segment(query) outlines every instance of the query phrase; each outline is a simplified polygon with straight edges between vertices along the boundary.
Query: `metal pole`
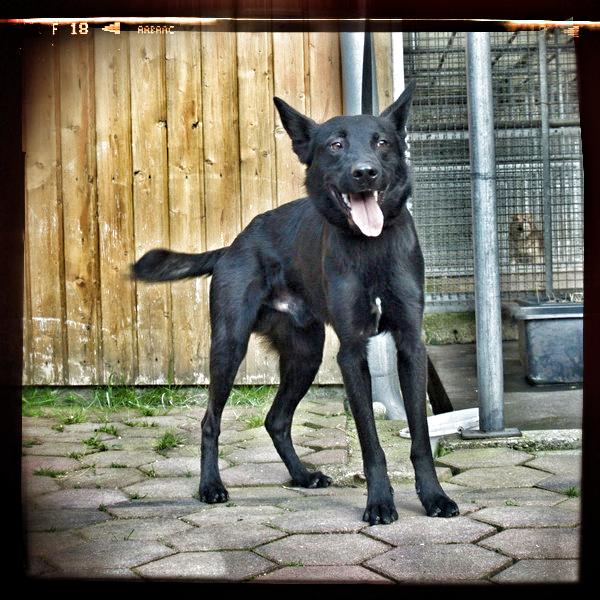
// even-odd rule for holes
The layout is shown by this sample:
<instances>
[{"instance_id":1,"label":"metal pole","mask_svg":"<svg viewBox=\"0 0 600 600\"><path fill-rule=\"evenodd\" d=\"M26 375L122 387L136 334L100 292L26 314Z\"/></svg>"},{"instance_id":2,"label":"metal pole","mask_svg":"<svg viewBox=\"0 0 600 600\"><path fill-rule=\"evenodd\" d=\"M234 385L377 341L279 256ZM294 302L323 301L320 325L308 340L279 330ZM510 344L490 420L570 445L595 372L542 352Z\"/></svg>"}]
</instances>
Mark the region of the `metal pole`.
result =
<instances>
[{"instance_id":1,"label":"metal pole","mask_svg":"<svg viewBox=\"0 0 600 600\"><path fill-rule=\"evenodd\" d=\"M471 164L473 230L475 281L478 390L481 434L504 431L502 337L499 268L496 209L494 131L490 41L488 32L468 32L467 37L467 65L469 133Z\"/></svg>"},{"instance_id":2,"label":"metal pole","mask_svg":"<svg viewBox=\"0 0 600 600\"><path fill-rule=\"evenodd\" d=\"M543 195L543 234L545 258L545 277L546 297L550 300L553 296L553 262L552 245L553 241L552 230L551 180L550 157L549 114L549 103L547 69L547 49L545 31L540 31L539 36L539 61L540 95L541 137L542 165Z\"/></svg>"}]
</instances>

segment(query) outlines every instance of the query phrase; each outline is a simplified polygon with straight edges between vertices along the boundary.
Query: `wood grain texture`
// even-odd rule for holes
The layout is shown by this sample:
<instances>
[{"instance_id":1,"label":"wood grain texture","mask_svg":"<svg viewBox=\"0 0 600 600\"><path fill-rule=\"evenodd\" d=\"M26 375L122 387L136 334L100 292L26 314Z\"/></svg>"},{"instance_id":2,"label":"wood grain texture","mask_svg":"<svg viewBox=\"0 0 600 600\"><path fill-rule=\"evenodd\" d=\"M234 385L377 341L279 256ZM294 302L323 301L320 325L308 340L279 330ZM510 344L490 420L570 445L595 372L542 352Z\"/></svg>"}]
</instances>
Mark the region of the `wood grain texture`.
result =
<instances>
[{"instance_id":1,"label":"wood grain texture","mask_svg":"<svg viewBox=\"0 0 600 600\"><path fill-rule=\"evenodd\" d=\"M24 51L24 99L23 144L26 155L26 213L24 289L24 383L45 385L143 384L173 383L204 384L209 380L210 329L208 299L209 278L151 285L130 280L129 265L152 247L165 247L185 252L198 252L227 246L255 215L304 195L304 168L296 157L273 104L274 94L319 121L341 111L340 41L336 32L235 31L232 27L147 36L125 31L118 35L91 29L87 35L72 35L71 27L28 41ZM262 384L278 382L278 359L254 338L236 383ZM326 358L318 382L340 383L335 356L335 340L328 337Z\"/></svg>"}]
</instances>

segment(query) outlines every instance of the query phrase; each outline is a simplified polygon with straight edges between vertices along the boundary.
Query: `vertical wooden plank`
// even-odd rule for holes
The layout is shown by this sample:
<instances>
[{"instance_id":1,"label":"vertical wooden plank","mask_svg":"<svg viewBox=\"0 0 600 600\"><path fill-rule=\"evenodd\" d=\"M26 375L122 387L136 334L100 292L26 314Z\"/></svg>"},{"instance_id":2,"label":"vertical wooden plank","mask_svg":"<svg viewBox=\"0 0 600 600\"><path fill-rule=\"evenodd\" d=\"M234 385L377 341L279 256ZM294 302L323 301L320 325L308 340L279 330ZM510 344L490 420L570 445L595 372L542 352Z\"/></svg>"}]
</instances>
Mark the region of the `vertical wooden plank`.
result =
<instances>
[{"instance_id":1,"label":"vertical wooden plank","mask_svg":"<svg viewBox=\"0 0 600 600\"><path fill-rule=\"evenodd\" d=\"M167 148L167 125L164 54L164 35L142 35L133 33L130 37L131 108L132 136L134 228L136 260L153 247L169 247ZM137 335L139 370L137 383L152 384L168 381L171 366L172 344L169 284L152 285L137 283Z\"/></svg>"},{"instance_id":2,"label":"vertical wooden plank","mask_svg":"<svg viewBox=\"0 0 600 600\"><path fill-rule=\"evenodd\" d=\"M133 235L131 130L131 106L129 64L129 32L123 32L119 35L99 35L95 38L94 57L98 183L97 188L101 285L100 297L102 314L102 383L134 383L137 372L137 360L134 333L134 298L132 282L128 279L129 265L134 260Z\"/></svg>"},{"instance_id":3,"label":"vertical wooden plank","mask_svg":"<svg viewBox=\"0 0 600 600\"><path fill-rule=\"evenodd\" d=\"M375 32L373 36L374 40L374 52L375 56L376 72L379 112L381 112L395 101L393 94L392 63L391 58L391 31L382 31L380 32Z\"/></svg>"},{"instance_id":4,"label":"vertical wooden plank","mask_svg":"<svg viewBox=\"0 0 600 600\"><path fill-rule=\"evenodd\" d=\"M273 32L273 47L274 95L279 97L304 114L308 112L306 100L305 77L304 40L305 34L301 32ZM275 134L277 175L277 202L279 205L307 195L304 186L305 168L293 151L291 141L277 113Z\"/></svg>"},{"instance_id":5,"label":"vertical wooden plank","mask_svg":"<svg viewBox=\"0 0 600 600\"><path fill-rule=\"evenodd\" d=\"M237 34L238 91L239 113L241 197L242 201L242 228L246 226L253 217L274 207L275 183L274 161L275 153L273 134L274 126L271 33L266 31L244 31Z\"/></svg>"},{"instance_id":6,"label":"vertical wooden plank","mask_svg":"<svg viewBox=\"0 0 600 600\"><path fill-rule=\"evenodd\" d=\"M63 331L64 309L62 287L63 265L62 230L62 199L60 193L60 135L57 124L60 101L58 94L58 68L56 52L58 42L47 35L34 40L28 40L24 54L24 87L25 108L24 131L25 169L25 196L26 200L25 231L29 273L25 280L30 285L25 295L29 302L27 313L29 342L30 384L60 385L65 383L67 376L65 365L66 344Z\"/></svg>"},{"instance_id":7,"label":"vertical wooden plank","mask_svg":"<svg viewBox=\"0 0 600 600\"><path fill-rule=\"evenodd\" d=\"M276 207L276 187L273 94L272 40L271 33L267 31L242 31L237 34L238 91L239 105L240 165L242 212L242 228L246 226L254 216ZM243 367L245 370L244 383L272 383L278 379L278 361L259 338L252 335Z\"/></svg>"},{"instance_id":8,"label":"vertical wooden plank","mask_svg":"<svg viewBox=\"0 0 600 600\"><path fill-rule=\"evenodd\" d=\"M189 31L166 36L166 54L168 145L170 232L170 247L185 252L202 252L206 246L205 218L203 186L203 134L201 88L201 33ZM208 279L196 278L173 283L171 289L173 340L173 375L175 383L182 384L207 383L209 370L210 326L208 304Z\"/></svg>"},{"instance_id":9,"label":"vertical wooden plank","mask_svg":"<svg viewBox=\"0 0 600 600\"><path fill-rule=\"evenodd\" d=\"M236 50L236 38L233 27L228 30L202 31L202 108L204 128L204 182L207 237L207 249L214 249L229 245L239 232L241 223L239 151Z\"/></svg>"},{"instance_id":10,"label":"vertical wooden plank","mask_svg":"<svg viewBox=\"0 0 600 600\"><path fill-rule=\"evenodd\" d=\"M335 32L309 32L310 95L311 117L320 123L343 112L341 77L341 61L339 43L339 34ZM339 340L329 325L326 329L326 337L323 361L315 382L322 384L339 383L340 377L336 358L339 347Z\"/></svg>"},{"instance_id":11,"label":"vertical wooden plank","mask_svg":"<svg viewBox=\"0 0 600 600\"><path fill-rule=\"evenodd\" d=\"M310 110L312 118L318 122L322 122L334 116L342 114L343 110L341 75L341 60L339 38L339 32L318 32L309 32L310 99Z\"/></svg>"},{"instance_id":12,"label":"vertical wooden plank","mask_svg":"<svg viewBox=\"0 0 600 600\"><path fill-rule=\"evenodd\" d=\"M70 385L89 385L97 382L98 342L97 321L98 267L96 205L96 184L95 131L93 84L93 29L86 35L70 35L70 28L60 28L60 108L63 212L64 220L66 326L68 345L68 368Z\"/></svg>"}]
</instances>

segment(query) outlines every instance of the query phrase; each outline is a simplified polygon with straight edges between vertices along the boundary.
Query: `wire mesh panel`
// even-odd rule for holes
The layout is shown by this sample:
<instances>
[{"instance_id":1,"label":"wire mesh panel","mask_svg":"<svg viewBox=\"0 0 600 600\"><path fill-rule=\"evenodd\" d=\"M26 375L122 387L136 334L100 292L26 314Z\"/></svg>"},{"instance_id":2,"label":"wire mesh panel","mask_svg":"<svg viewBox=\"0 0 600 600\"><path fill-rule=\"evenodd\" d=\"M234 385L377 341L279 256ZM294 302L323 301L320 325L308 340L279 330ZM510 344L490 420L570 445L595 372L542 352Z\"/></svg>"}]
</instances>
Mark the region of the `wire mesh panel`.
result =
<instances>
[{"instance_id":1,"label":"wire mesh panel","mask_svg":"<svg viewBox=\"0 0 600 600\"><path fill-rule=\"evenodd\" d=\"M491 33L497 188L497 212L502 294L506 298L567 296L581 292L583 281L583 185L574 44L572 37L559 31L549 32L520 31ZM473 267L471 193L466 70L465 34L457 32L413 32L404 34L406 80L417 79L409 136L414 178L413 210L425 256L428 309L460 309L471 303L474 290Z\"/></svg>"}]
</instances>

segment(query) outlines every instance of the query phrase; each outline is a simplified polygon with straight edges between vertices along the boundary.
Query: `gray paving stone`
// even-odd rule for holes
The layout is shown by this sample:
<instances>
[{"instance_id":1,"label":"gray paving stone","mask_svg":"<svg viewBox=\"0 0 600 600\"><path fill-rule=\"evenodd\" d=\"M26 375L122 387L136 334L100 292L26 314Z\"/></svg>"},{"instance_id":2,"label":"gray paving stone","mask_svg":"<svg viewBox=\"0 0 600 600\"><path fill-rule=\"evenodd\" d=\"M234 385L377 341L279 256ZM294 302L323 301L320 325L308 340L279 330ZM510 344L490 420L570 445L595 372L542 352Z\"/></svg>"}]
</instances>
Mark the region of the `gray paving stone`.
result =
<instances>
[{"instance_id":1,"label":"gray paving stone","mask_svg":"<svg viewBox=\"0 0 600 600\"><path fill-rule=\"evenodd\" d=\"M98 510L98 508L87 508L83 509L71 508L65 511L63 508L41 509L28 507L25 511L25 521L28 532L34 532L45 531L49 532L56 531L64 531L76 529L91 524L105 521L111 518L107 512Z\"/></svg>"},{"instance_id":2,"label":"gray paving stone","mask_svg":"<svg viewBox=\"0 0 600 600\"><path fill-rule=\"evenodd\" d=\"M136 540L160 540L189 529L193 526L174 518L165 518L143 519L137 519L116 519L82 528L76 531L83 538L89 541L96 541L103 540L107 541Z\"/></svg>"},{"instance_id":3,"label":"gray paving stone","mask_svg":"<svg viewBox=\"0 0 600 600\"><path fill-rule=\"evenodd\" d=\"M324 565L344 565L359 564L385 551L390 546L363 535L330 533L328 534L299 534L286 537L257 548L256 551L270 559L281 564Z\"/></svg>"},{"instance_id":4,"label":"gray paving stone","mask_svg":"<svg viewBox=\"0 0 600 600\"><path fill-rule=\"evenodd\" d=\"M448 480L449 482L473 488L494 488L531 487L548 477L548 474L537 470L522 466L514 466L510 467L498 467L476 468L470 469L460 473Z\"/></svg>"},{"instance_id":5,"label":"gray paving stone","mask_svg":"<svg viewBox=\"0 0 600 600\"><path fill-rule=\"evenodd\" d=\"M544 479L537 484L541 488L563 494L565 494L571 490L575 489L580 490L581 486L581 479L579 474L557 474Z\"/></svg>"},{"instance_id":6,"label":"gray paving stone","mask_svg":"<svg viewBox=\"0 0 600 600\"><path fill-rule=\"evenodd\" d=\"M234 523L271 523L273 518L288 512L283 509L267 504L254 506L234 505L230 503L211 506L200 511L185 515L185 521L197 525L201 526L219 523L229 524Z\"/></svg>"},{"instance_id":7,"label":"gray paving stone","mask_svg":"<svg viewBox=\"0 0 600 600\"><path fill-rule=\"evenodd\" d=\"M147 480L128 486L124 487L122 491L130 497L149 498L158 498L181 499L190 498L198 494L198 482L196 478L180 477L160 477L162 478L145 479Z\"/></svg>"},{"instance_id":8,"label":"gray paving stone","mask_svg":"<svg viewBox=\"0 0 600 600\"><path fill-rule=\"evenodd\" d=\"M564 496L544 489L532 488L509 488L493 489L482 489L468 490L457 493L454 499L459 499L461 503L467 504L472 503L481 507L492 506L550 506L564 502Z\"/></svg>"},{"instance_id":9,"label":"gray paving stone","mask_svg":"<svg viewBox=\"0 0 600 600\"><path fill-rule=\"evenodd\" d=\"M540 453L536 458L528 463L529 466L543 470L555 474L571 475L575 476L581 473L581 451L572 451L564 450L562 451L548 451Z\"/></svg>"},{"instance_id":10,"label":"gray paving stone","mask_svg":"<svg viewBox=\"0 0 600 600\"><path fill-rule=\"evenodd\" d=\"M198 479L200 474L200 460L196 457L171 457L167 458L163 458L147 463L140 465L140 469L145 472L151 472L154 477L169 477L188 476Z\"/></svg>"},{"instance_id":11,"label":"gray paving stone","mask_svg":"<svg viewBox=\"0 0 600 600\"><path fill-rule=\"evenodd\" d=\"M518 584L535 584L574 583L579 580L579 561L566 559L540 560L533 560L525 559L517 562L492 578L495 583Z\"/></svg>"},{"instance_id":12,"label":"gray paving stone","mask_svg":"<svg viewBox=\"0 0 600 600\"><path fill-rule=\"evenodd\" d=\"M472 519L498 526L504 529L512 528L555 527L574 527L578 525L580 520L579 516L576 512L553 506L537 507L528 506L526 507L518 507L506 506L504 507L497 507L485 508L470 515Z\"/></svg>"},{"instance_id":13,"label":"gray paving stone","mask_svg":"<svg viewBox=\"0 0 600 600\"><path fill-rule=\"evenodd\" d=\"M282 515L269 519L270 524L289 533L343 533L358 532L366 527L367 523L361 520L364 508L355 508L337 505L336 507L320 510L307 510L295 512L288 512Z\"/></svg>"},{"instance_id":14,"label":"gray paving stone","mask_svg":"<svg viewBox=\"0 0 600 600\"><path fill-rule=\"evenodd\" d=\"M109 467L114 464L125 465L129 467L135 467L156 461L159 457L154 451L111 450L104 452L98 452L81 458L81 464L86 466Z\"/></svg>"},{"instance_id":15,"label":"gray paving stone","mask_svg":"<svg viewBox=\"0 0 600 600\"><path fill-rule=\"evenodd\" d=\"M97 509L101 506L105 506L122 502L127 502L129 499L127 495L119 490L109 490L85 488L83 489L66 489L36 497L35 501L40 507L49 508L59 508L64 510L88 508L93 509Z\"/></svg>"},{"instance_id":16,"label":"gray paving stone","mask_svg":"<svg viewBox=\"0 0 600 600\"><path fill-rule=\"evenodd\" d=\"M115 489L124 486L131 485L145 479L145 475L137 469L129 468L89 468L69 473L59 479L62 488L92 488Z\"/></svg>"},{"instance_id":17,"label":"gray paving stone","mask_svg":"<svg viewBox=\"0 0 600 600\"><path fill-rule=\"evenodd\" d=\"M221 476L225 486L262 485L290 484L290 474L282 462L276 463L252 463L234 466L222 472Z\"/></svg>"},{"instance_id":18,"label":"gray paving stone","mask_svg":"<svg viewBox=\"0 0 600 600\"><path fill-rule=\"evenodd\" d=\"M175 580L210 582L238 582L265 573L274 567L272 562L249 551L230 551L226 552L189 552L179 553L138 567L134 570L147 579L164 581Z\"/></svg>"},{"instance_id":19,"label":"gray paving stone","mask_svg":"<svg viewBox=\"0 0 600 600\"><path fill-rule=\"evenodd\" d=\"M181 552L225 550L247 550L285 536L285 533L271 527L255 523L228 523L216 522L212 524L204 524L200 527L191 527L180 533L165 537L165 543Z\"/></svg>"},{"instance_id":20,"label":"gray paving stone","mask_svg":"<svg viewBox=\"0 0 600 600\"><path fill-rule=\"evenodd\" d=\"M462 543L474 542L485 536L490 535L497 531L494 527L477 522L465 517L457 517L449 519L436 519L425 516L418 516L398 520L390 525L377 525L369 528L363 532L372 537L396 546L410 544Z\"/></svg>"},{"instance_id":21,"label":"gray paving stone","mask_svg":"<svg viewBox=\"0 0 600 600\"><path fill-rule=\"evenodd\" d=\"M47 470L57 472L57 473L73 471L82 468L82 464L79 460L61 456L50 456L30 455L22 458L21 465L21 470L24 478L31 476L35 477L40 475L34 475L34 471Z\"/></svg>"},{"instance_id":22,"label":"gray paving stone","mask_svg":"<svg viewBox=\"0 0 600 600\"><path fill-rule=\"evenodd\" d=\"M579 533L578 529L560 528L546 528L544 529L508 529L479 542L480 546L495 550L518 559L558 559L563 558L570 559L579 558Z\"/></svg>"},{"instance_id":23,"label":"gray paving stone","mask_svg":"<svg viewBox=\"0 0 600 600\"><path fill-rule=\"evenodd\" d=\"M533 455L508 448L493 448L476 448L457 450L436 460L438 464L445 465L455 469L461 470L477 468L515 466L529 461L534 458Z\"/></svg>"},{"instance_id":24,"label":"gray paving stone","mask_svg":"<svg viewBox=\"0 0 600 600\"><path fill-rule=\"evenodd\" d=\"M329 566L291 566L279 569L253 579L250 583L295 584L393 584L393 581L360 566L333 567Z\"/></svg>"},{"instance_id":25,"label":"gray paving stone","mask_svg":"<svg viewBox=\"0 0 600 600\"><path fill-rule=\"evenodd\" d=\"M151 519L158 518L179 518L196 511L203 506L207 506L190 496L189 498L148 498L131 500L129 503L115 505L107 507L107 512L111 515L120 518L128 519L137 518Z\"/></svg>"},{"instance_id":26,"label":"gray paving stone","mask_svg":"<svg viewBox=\"0 0 600 600\"><path fill-rule=\"evenodd\" d=\"M344 464L348 462L348 453L346 449L329 449L315 452L303 458L304 463L308 465L312 465L313 468L319 468L324 465L337 464Z\"/></svg>"},{"instance_id":27,"label":"gray paving stone","mask_svg":"<svg viewBox=\"0 0 600 600\"><path fill-rule=\"evenodd\" d=\"M57 551L51 555L51 559L53 564L65 571L130 568L139 565L170 555L174 552L163 544L154 541L144 540L131 540L129 541L98 541L90 542L83 546L79 546Z\"/></svg>"},{"instance_id":28,"label":"gray paving stone","mask_svg":"<svg viewBox=\"0 0 600 600\"><path fill-rule=\"evenodd\" d=\"M407 545L398 547L367 562L365 565L400 582L439 583L447 583L480 580L499 571L513 562L510 558L471 544L427 544L425 545Z\"/></svg>"}]
</instances>

